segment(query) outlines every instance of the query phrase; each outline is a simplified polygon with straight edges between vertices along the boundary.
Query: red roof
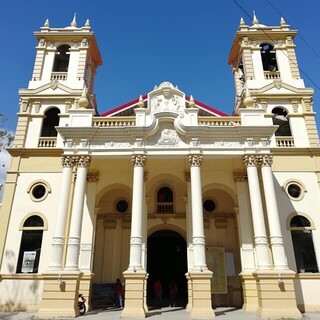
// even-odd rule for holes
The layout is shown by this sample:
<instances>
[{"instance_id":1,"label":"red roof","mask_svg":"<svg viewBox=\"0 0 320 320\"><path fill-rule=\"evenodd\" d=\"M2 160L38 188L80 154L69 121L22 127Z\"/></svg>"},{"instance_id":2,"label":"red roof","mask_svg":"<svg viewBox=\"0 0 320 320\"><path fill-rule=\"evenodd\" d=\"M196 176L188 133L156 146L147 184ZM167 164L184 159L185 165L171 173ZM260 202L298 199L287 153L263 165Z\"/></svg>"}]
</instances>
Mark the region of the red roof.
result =
<instances>
[{"instance_id":1,"label":"red roof","mask_svg":"<svg viewBox=\"0 0 320 320\"><path fill-rule=\"evenodd\" d=\"M114 115L121 112L134 106L138 103L139 99L140 98L136 98L136 99L130 101L126 103L100 114L101 117L105 117ZM219 116L227 116L229 115L225 113L212 107L205 104L197 100L194 100L195 104L202 109L203 109L208 112ZM142 98L143 100L147 99L147 95L143 95ZM191 97L187 96L185 97L187 101L190 101L190 98Z\"/></svg>"}]
</instances>

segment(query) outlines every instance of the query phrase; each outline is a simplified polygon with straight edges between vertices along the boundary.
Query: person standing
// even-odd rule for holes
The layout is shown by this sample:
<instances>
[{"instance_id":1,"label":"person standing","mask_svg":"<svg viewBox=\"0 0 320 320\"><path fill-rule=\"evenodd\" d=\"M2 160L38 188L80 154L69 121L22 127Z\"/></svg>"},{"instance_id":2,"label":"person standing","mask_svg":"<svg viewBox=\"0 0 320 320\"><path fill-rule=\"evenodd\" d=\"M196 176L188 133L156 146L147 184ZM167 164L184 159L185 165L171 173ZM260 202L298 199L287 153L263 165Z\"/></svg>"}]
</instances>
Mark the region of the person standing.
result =
<instances>
[{"instance_id":1,"label":"person standing","mask_svg":"<svg viewBox=\"0 0 320 320\"><path fill-rule=\"evenodd\" d=\"M123 288L122 284L119 278L118 278L116 283L115 290L115 307L118 308L123 308L123 297L122 299Z\"/></svg>"},{"instance_id":2,"label":"person standing","mask_svg":"<svg viewBox=\"0 0 320 320\"><path fill-rule=\"evenodd\" d=\"M174 280L170 283L169 288L170 302L170 306L173 307L175 307L177 291L178 291L176 282Z\"/></svg>"},{"instance_id":3,"label":"person standing","mask_svg":"<svg viewBox=\"0 0 320 320\"><path fill-rule=\"evenodd\" d=\"M156 303L160 305L161 307L162 299L162 287L161 283L159 279L157 279L157 280L154 284L154 294Z\"/></svg>"}]
</instances>

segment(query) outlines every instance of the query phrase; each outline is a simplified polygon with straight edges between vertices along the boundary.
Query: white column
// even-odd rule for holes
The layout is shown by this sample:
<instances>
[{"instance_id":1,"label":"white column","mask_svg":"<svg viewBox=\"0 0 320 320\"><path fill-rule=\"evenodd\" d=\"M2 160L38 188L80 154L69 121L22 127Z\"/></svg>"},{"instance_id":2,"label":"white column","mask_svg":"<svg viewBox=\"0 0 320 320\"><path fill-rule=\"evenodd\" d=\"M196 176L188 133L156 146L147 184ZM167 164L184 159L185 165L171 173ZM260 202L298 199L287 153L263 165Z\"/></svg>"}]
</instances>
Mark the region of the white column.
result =
<instances>
[{"instance_id":1,"label":"white column","mask_svg":"<svg viewBox=\"0 0 320 320\"><path fill-rule=\"evenodd\" d=\"M51 270L62 270L62 260L63 248L65 240L65 234L67 219L67 214L68 210L71 187L72 174L74 162L74 157L70 156L63 156L61 160L63 168L61 185L60 192L55 229L52 242L52 246L53 254L51 262L49 268Z\"/></svg>"},{"instance_id":2,"label":"white column","mask_svg":"<svg viewBox=\"0 0 320 320\"><path fill-rule=\"evenodd\" d=\"M204 234L203 211L202 195L201 174L201 170L200 168L203 160L201 155L190 155L188 158L188 162L190 166L191 190L192 221L192 228L193 250L194 256L193 269L201 269L199 270L207 269L205 253L205 238Z\"/></svg>"},{"instance_id":3,"label":"white column","mask_svg":"<svg viewBox=\"0 0 320 320\"><path fill-rule=\"evenodd\" d=\"M142 269L142 224L144 205L144 167L146 160L146 155L132 155L133 173L133 185L132 208L131 228L130 247L130 253L129 270L133 270Z\"/></svg>"},{"instance_id":4,"label":"white column","mask_svg":"<svg viewBox=\"0 0 320 320\"><path fill-rule=\"evenodd\" d=\"M266 200L266 205L270 236L270 240L272 252L274 267L276 269L288 269L287 259L286 257L281 229L278 209L275 190L274 186L273 177L271 166L273 162L273 158L272 155L264 155L262 158L262 165L261 169L265 196Z\"/></svg>"},{"instance_id":5,"label":"white column","mask_svg":"<svg viewBox=\"0 0 320 320\"><path fill-rule=\"evenodd\" d=\"M78 270L78 266L80 245L81 232L83 213L84 202L86 186L87 174L87 169L90 164L91 160L90 156L76 156L77 173L74 194L72 213L69 233L67 253L67 259L66 263L65 270Z\"/></svg>"},{"instance_id":6,"label":"white column","mask_svg":"<svg viewBox=\"0 0 320 320\"><path fill-rule=\"evenodd\" d=\"M192 220L191 199L191 188L190 173L186 173L185 175L187 186L187 197L185 198L186 208L186 219L187 239L187 252L188 266L188 270L192 269L193 267L193 254L192 233Z\"/></svg>"},{"instance_id":7,"label":"white column","mask_svg":"<svg viewBox=\"0 0 320 320\"><path fill-rule=\"evenodd\" d=\"M268 247L265 224L263 212L259 182L257 166L261 161L261 156L255 155L247 155L242 158L247 167L248 182L249 188L250 199L254 234L256 254L257 266L258 269L269 269L270 265Z\"/></svg>"}]
</instances>

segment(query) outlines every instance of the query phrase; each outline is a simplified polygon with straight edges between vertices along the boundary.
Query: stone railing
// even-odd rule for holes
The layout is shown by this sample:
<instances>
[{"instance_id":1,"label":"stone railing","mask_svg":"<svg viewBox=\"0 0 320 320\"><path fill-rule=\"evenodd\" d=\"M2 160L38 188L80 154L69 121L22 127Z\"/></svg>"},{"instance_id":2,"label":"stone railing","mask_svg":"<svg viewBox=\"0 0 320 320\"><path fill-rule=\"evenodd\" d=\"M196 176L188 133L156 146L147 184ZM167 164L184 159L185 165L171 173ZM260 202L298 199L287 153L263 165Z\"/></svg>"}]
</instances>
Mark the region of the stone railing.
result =
<instances>
[{"instance_id":1,"label":"stone railing","mask_svg":"<svg viewBox=\"0 0 320 320\"><path fill-rule=\"evenodd\" d=\"M94 117L93 120L93 126L96 127L122 127L135 126L136 121L135 118L136 117L114 117L106 118L98 117Z\"/></svg>"},{"instance_id":2,"label":"stone railing","mask_svg":"<svg viewBox=\"0 0 320 320\"><path fill-rule=\"evenodd\" d=\"M157 212L160 213L173 213L173 202L158 202L157 207Z\"/></svg>"},{"instance_id":3,"label":"stone railing","mask_svg":"<svg viewBox=\"0 0 320 320\"><path fill-rule=\"evenodd\" d=\"M219 117L203 116L199 116L198 119L198 124L202 126L206 125L207 126L229 126L240 125L241 123L241 118L239 117Z\"/></svg>"},{"instance_id":4,"label":"stone railing","mask_svg":"<svg viewBox=\"0 0 320 320\"><path fill-rule=\"evenodd\" d=\"M52 148L56 147L56 142L57 138L55 137L40 137L38 143L38 147L41 148Z\"/></svg>"},{"instance_id":5,"label":"stone railing","mask_svg":"<svg viewBox=\"0 0 320 320\"><path fill-rule=\"evenodd\" d=\"M265 71L264 74L265 79L280 79L280 72L278 71Z\"/></svg>"},{"instance_id":6,"label":"stone railing","mask_svg":"<svg viewBox=\"0 0 320 320\"><path fill-rule=\"evenodd\" d=\"M279 136L277 137L276 138L276 143L277 147L282 147L289 148L294 147L294 138L290 136Z\"/></svg>"},{"instance_id":7,"label":"stone railing","mask_svg":"<svg viewBox=\"0 0 320 320\"><path fill-rule=\"evenodd\" d=\"M67 72L52 72L51 75L51 80L67 80Z\"/></svg>"}]
</instances>

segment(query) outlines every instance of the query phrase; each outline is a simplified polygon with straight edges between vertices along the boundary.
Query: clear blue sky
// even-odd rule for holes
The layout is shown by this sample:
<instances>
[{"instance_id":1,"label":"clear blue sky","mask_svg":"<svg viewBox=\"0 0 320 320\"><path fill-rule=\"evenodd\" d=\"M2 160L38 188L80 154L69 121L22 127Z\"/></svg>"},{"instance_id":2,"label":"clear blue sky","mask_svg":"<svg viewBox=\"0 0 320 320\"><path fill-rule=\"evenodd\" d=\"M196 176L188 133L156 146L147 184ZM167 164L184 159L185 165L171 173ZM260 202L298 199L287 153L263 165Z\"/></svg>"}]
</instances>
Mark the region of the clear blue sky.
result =
<instances>
[{"instance_id":1,"label":"clear blue sky","mask_svg":"<svg viewBox=\"0 0 320 320\"><path fill-rule=\"evenodd\" d=\"M96 35L103 61L96 78L95 89L98 100L98 109L100 113L136 98L141 94L145 94L164 81L170 81L188 95L192 94L194 98L229 114L232 114L234 99L234 85L231 70L227 63L230 48L241 17L250 25L253 9L262 24L271 25L280 25L280 13L292 27L301 31L296 39L298 61L307 86L315 88L314 110L318 111L317 122L320 123L320 91L316 86L320 87L320 24L319 20L320 4L319 0L294 1L290 0L236 0L245 12L233 0L165 0L161 1L145 0L102 0L98 1L70 0L42 1L37 0L25 1L2 1L0 17L2 32L0 56L1 65L0 96L0 110L8 116L7 128L15 130L18 107L18 89L27 87L33 69L36 42L32 32L38 31L48 17L51 27L65 27L69 25L76 11L78 26L83 26L87 18L90 19L91 26Z\"/></svg>"}]
</instances>

